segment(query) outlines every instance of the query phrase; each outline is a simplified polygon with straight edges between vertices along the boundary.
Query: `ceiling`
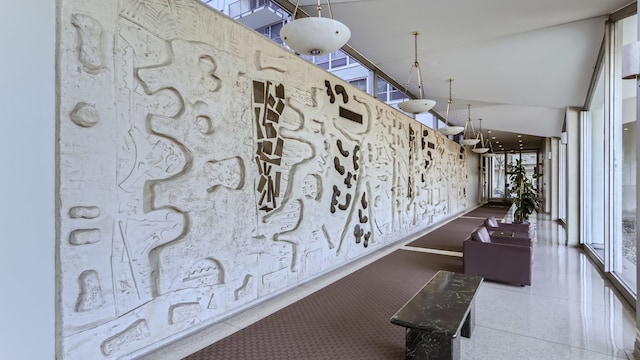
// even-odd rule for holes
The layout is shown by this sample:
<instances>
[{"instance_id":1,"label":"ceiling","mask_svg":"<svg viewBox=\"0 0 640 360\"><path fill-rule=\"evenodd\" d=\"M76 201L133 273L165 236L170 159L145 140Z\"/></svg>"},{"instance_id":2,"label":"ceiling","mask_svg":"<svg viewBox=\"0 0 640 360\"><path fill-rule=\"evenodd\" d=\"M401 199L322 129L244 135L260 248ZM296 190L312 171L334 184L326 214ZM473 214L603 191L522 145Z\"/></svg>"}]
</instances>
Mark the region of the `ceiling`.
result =
<instances>
[{"instance_id":1,"label":"ceiling","mask_svg":"<svg viewBox=\"0 0 640 360\"><path fill-rule=\"evenodd\" d=\"M436 100L435 111L444 116L449 95L449 79L453 78L452 93L454 109L461 113L459 125L463 125L467 117L467 104L471 104L471 116L477 129L477 119L482 117L482 128L502 131L493 133L500 142L500 136L515 138L516 133L533 142L540 142L540 137L560 137L567 107L583 107L604 34L605 22L609 15L634 2L627 0L486 0L481 1L461 0L332 0L333 18L349 26L352 35L347 44L402 85L406 84L415 57L413 32L418 30L418 58L423 78L426 98ZM307 14L317 15L317 0L300 0L300 6ZM414 76L410 88L411 93L419 94ZM326 0L322 0L323 16L327 16ZM540 144L526 144L525 148L537 148ZM295 5L296 0L288 0Z\"/></svg>"}]
</instances>

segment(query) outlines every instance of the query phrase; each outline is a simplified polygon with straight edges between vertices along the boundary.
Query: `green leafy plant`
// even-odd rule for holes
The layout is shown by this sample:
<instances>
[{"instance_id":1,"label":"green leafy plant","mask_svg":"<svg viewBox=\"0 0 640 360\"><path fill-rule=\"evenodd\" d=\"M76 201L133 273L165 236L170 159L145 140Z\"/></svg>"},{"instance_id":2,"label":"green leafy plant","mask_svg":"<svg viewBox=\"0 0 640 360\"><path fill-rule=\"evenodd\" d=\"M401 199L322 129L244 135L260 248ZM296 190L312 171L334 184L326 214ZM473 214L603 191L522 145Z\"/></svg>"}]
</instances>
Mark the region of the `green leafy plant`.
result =
<instances>
[{"instance_id":1,"label":"green leafy plant","mask_svg":"<svg viewBox=\"0 0 640 360\"><path fill-rule=\"evenodd\" d=\"M521 160L518 159L515 166L513 166L510 178L511 186L510 193L515 196L513 202L515 206L514 218L514 222L519 223L527 222L531 214L539 209L539 203L537 191L534 187L531 179L527 175L526 169L522 164ZM537 177L540 175L535 175L533 176Z\"/></svg>"}]
</instances>

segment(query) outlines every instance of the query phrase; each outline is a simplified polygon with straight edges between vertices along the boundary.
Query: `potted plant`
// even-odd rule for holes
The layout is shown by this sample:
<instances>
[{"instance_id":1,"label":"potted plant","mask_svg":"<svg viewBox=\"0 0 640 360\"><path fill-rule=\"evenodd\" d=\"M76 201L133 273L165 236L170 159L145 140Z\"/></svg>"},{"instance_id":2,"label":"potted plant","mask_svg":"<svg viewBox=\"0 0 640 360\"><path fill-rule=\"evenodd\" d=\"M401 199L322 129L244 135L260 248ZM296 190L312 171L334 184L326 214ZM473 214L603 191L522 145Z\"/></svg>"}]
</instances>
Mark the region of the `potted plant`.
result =
<instances>
[{"instance_id":1,"label":"potted plant","mask_svg":"<svg viewBox=\"0 0 640 360\"><path fill-rule=\"evenodd\" d=\"M538 210L539 204L537 191L534 187L531 179L527 175L526 169L522 164L521 160L518 159L515 166L513 166L511 175L510 176L511 186L510 193L515 196L513 203L515 204L514 219L514 223L521 223L528 222L529 217L533 212ZM540 175L535 175L533 176L537 177Z\"/></svg>"}]
</instances>

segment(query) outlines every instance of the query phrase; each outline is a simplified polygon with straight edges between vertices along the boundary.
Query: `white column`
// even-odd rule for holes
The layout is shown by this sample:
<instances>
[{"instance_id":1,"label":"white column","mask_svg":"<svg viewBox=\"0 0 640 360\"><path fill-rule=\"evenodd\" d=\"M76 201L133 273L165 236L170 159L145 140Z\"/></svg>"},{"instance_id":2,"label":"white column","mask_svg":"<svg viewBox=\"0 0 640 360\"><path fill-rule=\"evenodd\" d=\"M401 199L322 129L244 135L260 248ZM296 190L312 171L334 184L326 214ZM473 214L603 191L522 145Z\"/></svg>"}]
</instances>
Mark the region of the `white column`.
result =
<instances>
[{"instance_id":1,"label":"white column","mask_svg":"<svg viewBox=\"0 0 640 360\"><path fill-rule=\"evenodd\" d=\"M580 205L581 201L580 196L580 174L581 170L580 157L580 143L581 139L580 132L582 114L575 107L567 110L566 122L567 142L566 148L567 158L566 188L567 222L567 245L577 245L581 242L580 235L580 212L581 210Z\"/></svg>"}]
</instances>

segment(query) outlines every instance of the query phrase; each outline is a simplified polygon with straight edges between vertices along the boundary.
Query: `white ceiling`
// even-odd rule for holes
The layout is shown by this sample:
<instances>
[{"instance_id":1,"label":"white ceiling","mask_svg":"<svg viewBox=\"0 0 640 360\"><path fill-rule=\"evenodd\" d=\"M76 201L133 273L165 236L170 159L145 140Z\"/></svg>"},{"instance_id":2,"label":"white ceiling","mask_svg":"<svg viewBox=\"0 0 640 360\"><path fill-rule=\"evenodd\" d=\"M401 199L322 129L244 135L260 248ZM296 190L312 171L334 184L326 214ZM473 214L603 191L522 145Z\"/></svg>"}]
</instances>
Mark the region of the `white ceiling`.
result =
<instances>
[{"instance_id":1,"label":"white ceiling","mask_svg":"<svg viewBox=\"0 0 640 360\"><path fill-rule=\"evenodd\" d=\"M567 106L583 107L604 33L604 26L608 15L630 4L629 0L507 0L332 0L333 17L349 27L352 34L349 45L401 84L406 84L415 57L413 31L418 31L418 57L425 87L425 97L436 100L435 112L445 115L449 88L447 79L453 78L453 105L462 115L463 122L467 117L467 103L472 104L472 119L483 118L482 129L494 129L524 134L548 137L560 135ZM300 5L307 14L317 15L316 0L301 0ZM419 94L414 76L410 90L415 94ZM326 0L322 0L323 16L328 16ZM295 5L296 0L288 0Z\"/></svg>"}]
</instances>

